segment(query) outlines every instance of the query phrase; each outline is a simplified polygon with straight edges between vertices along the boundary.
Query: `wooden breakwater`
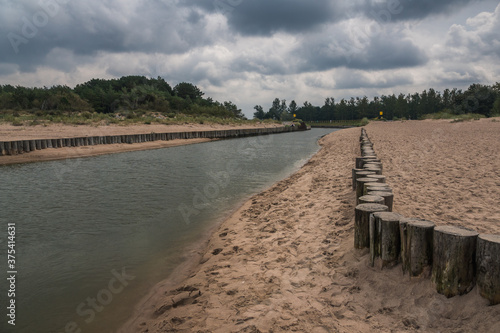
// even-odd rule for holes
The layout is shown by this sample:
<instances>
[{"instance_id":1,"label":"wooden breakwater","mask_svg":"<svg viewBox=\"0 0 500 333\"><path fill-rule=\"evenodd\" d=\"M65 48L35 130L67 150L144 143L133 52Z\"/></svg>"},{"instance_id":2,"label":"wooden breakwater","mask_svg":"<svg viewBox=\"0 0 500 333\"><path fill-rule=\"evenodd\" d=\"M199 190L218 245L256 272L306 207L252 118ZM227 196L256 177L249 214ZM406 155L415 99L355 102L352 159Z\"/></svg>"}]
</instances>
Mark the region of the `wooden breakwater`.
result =
<instances>
[{"instance_id":1,"label":"wooden breakwater","mask_svg":"<svg viewBox=\"0 0 500 333\"><path fill-rule=\"evenodd\" d=\"M500 304L500 235L480 234L474 230L457 226L445 225L436 226L433 222L411 217L405 217L392 211L392 204L394 197L392 190L386 183L386 178L382 176L383 164L376 156L373 144L363 128L360 137L361 156L356 159L356 167L352 170L353 188L356 192L355 225L354 246L358 249L369 248L371 265L374 266L376 262L382 267L401 265L403 273L412 277L426 277L431 279L436 291L448 297L466 294L477 285L480 295L489 300L491 305Z\"/></svg>"},{"instance_id":2,"label":"wooden breakwater","mask_svg":"<svg viewBox=\"0 0 500 333\"><path fill-rule=\"evenodd\" d=\"M298 127L275 127L273 128L261 128L241 129L185 132L157 133L122 135L98 136L91 136L67 138L18 140L14 141L0 141L0 156L17 155L39 150L54 148L74 147L104 145L109 144L131 144L158 141L166 141L182 139L198 139L202 138L211 139L225 139L252 136L274 134L301 131Z\"/></svg>"},{"instance_id":3,"label":"wooden breakwater","mask_svg":"<svg viewBox=\"0 0 500 333\"><path fill-rule=\"evenodd\" d=\"M314 128L333 128L344 129L356 127L358 126L337 125L316 125L312 124L311 127Z\"/></svg>"}]
</instances>

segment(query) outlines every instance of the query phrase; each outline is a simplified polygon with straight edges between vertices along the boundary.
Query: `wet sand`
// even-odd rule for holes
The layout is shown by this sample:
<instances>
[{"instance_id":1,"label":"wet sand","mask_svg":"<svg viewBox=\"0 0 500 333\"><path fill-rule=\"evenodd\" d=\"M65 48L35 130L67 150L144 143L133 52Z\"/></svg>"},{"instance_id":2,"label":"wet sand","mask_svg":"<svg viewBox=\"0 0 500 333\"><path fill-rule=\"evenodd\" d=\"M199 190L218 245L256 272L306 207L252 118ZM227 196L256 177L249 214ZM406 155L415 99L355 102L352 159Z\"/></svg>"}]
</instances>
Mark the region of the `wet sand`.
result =
<instances>
[{"instance_id":1,"label":"wet sand","mask_svg":"<svg viewBox=\"0 0 500 333\"><path fill-rule=\"evenodd\" d=\"M358 140L361 129L355 128L332 133L321 140L322 149L297 173L253 197L224 222L212 236L206 248L195 256L196 262L188 263L173 276L160 284L138 305L136 313L119 332L377 332L500 332L500 305L488 307L488 302L480 297L476 287L467 295L448 299L436 293L428 277L410 279L402 275L401 266L382 270L370 267L367 250L353 250L354 198L350 176L355 157L359 155ZM500 123L488 119L475 122L423 121L372 123L366 129L384 166L384 172L395 193L395 210L409 217L420 217L429 219L437 224L462 224L482 232L500 234L500 208L496 203L500 197L499 152L496 144L500 141Z\"/></svg>"}]
</instances>

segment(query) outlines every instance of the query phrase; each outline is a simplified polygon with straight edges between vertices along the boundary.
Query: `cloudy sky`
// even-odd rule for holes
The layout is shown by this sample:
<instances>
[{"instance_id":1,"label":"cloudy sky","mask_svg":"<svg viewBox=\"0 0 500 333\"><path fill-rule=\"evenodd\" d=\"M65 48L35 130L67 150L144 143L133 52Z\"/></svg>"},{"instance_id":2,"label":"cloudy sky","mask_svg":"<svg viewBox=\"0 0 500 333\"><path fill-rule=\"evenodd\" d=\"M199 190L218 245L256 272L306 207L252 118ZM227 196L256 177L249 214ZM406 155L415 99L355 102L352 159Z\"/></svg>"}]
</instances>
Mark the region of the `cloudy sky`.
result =
<instances>
[{"instance_id":1,"label":"cloudy sky","mask_svg":"<svg viewBox=\"0 0 500 333\"><path fill-rule=\"evenodd\" d=\"M466 88L472 83L492 84L500 80L500 6L497 0L217 0L0 0L0 84L18 84L26 86L76 85L92 78L110 78L128 75L162 76L173 86L182 81L193 82L209 96L219 101L232 100L249 116L253 113L253 105L260 104L267 110L275 97L289 101L293 99L301 106L305 100L320 106L326 97L344 98L421 91L430 87L440 90L449 87Z\"/></svg>"}]
</instances>

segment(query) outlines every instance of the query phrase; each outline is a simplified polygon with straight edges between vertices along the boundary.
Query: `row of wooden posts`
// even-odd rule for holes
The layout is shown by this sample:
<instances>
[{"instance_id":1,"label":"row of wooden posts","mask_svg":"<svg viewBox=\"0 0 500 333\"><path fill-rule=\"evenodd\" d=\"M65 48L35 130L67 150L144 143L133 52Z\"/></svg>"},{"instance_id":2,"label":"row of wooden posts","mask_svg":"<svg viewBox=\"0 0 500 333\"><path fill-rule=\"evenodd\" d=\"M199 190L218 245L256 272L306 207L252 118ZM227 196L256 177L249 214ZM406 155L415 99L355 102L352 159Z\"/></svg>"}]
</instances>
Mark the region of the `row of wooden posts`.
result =
<instances>
[{"instance_id":1,"label":"row of wooden posts","mask_svg":"<svg viewBox=\"0 0 500 333\"><path fill-rule=\"evenodd\" d=\"M394 195L382 173L383 169L381 161L376 156L373 145L364 129L362 129L360 139L361 157L356 158L356 168L352 170L353 188L356 192L355 224L354 247L358 249L370 248L370 262L372 266L376 264L381 267L393 266L401 264L403 274L407 274L411 277L423 276L430 277L438 292L448 297L469 293L477 284L480 295L489 300L491 305L500 304L500 235L479 234L475 231L456 226L444 225L437 226L432 222L416 218L408 218L392 211Z\"/></svg>"},{"instance_id":2,"label":"row of wooden posts","mask_svg":"<svg viewBox=\"0 0 500 333\"><path fill-rule=\"evenodd\" d=\"M16 141L0 141L0 156L11 155L16 155L49 148L75 147L101 145L108 144L128 144L158 141L166 141L180 139L192 139L199 138L220 139L280 133L287 132L298 131L299 127L276 127L274 128L264 128L242 129L227 130L205 131L182 132L164 133L157 133L126 135L102 136L90 136L70 138L22 140Z\"/></svg>"}]
</instances>

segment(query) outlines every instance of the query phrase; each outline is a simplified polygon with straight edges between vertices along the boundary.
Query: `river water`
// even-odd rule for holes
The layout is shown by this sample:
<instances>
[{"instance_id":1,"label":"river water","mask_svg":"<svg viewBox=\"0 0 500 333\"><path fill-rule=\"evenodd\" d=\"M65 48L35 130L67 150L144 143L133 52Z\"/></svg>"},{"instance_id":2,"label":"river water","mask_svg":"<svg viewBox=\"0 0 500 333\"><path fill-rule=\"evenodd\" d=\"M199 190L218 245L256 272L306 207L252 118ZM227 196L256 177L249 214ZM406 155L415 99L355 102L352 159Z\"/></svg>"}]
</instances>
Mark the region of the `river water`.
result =
<instances>
[{"instance_id":1,"label":"river water","mask_svg":"<svg viewBox=\"0 0 500 333\"><path fill-rule=\"evenodd\" d=\"M184 259L184 249L203 240L208 230L224 220L235 208L250 196L263 190L275 182L288 176L302 166L319 148L317 141L321 136L331 133L334 129L314 129L310 131L235 139L155 150L115 154L95 157L0 167L0 236L0 270L5 277L0 280L2 310L0 332L113 332L131 315L134 305L158 282L166 278ZM16 327L7 324L8 289L7 278L7 223L16 223Z\"/></svg>"}]
</instances>

